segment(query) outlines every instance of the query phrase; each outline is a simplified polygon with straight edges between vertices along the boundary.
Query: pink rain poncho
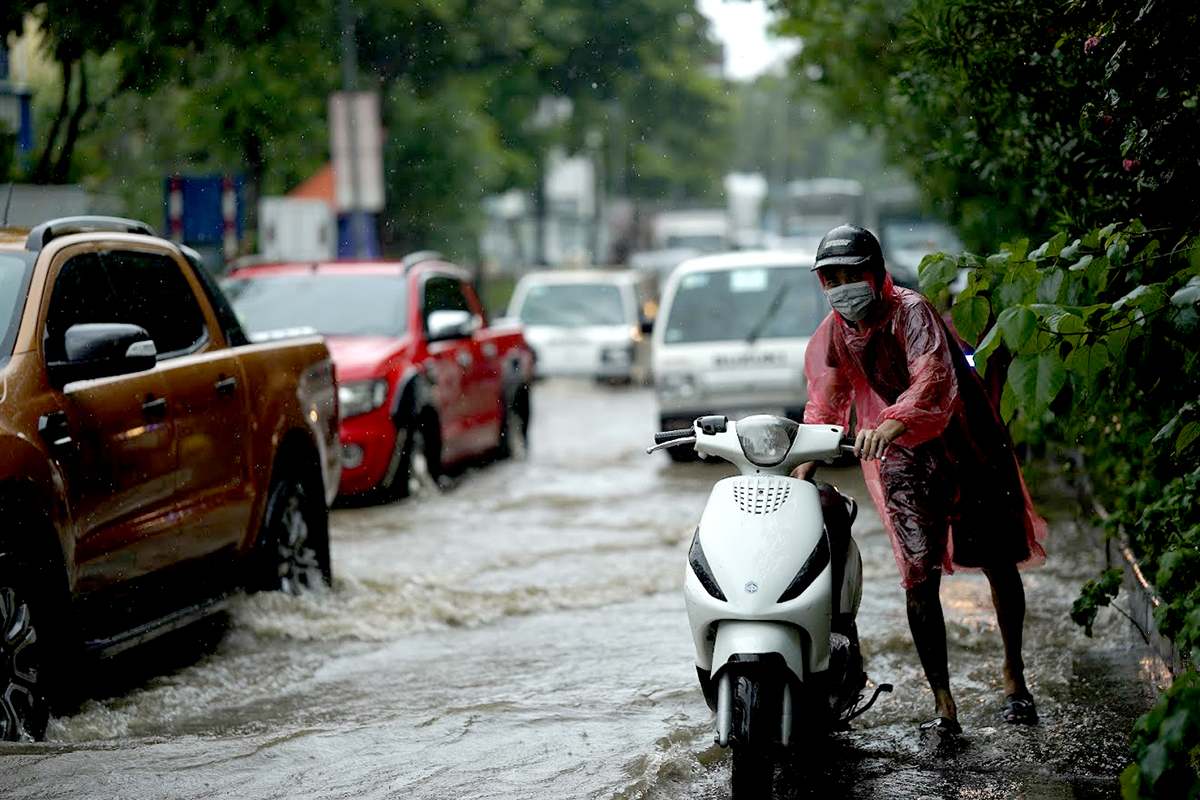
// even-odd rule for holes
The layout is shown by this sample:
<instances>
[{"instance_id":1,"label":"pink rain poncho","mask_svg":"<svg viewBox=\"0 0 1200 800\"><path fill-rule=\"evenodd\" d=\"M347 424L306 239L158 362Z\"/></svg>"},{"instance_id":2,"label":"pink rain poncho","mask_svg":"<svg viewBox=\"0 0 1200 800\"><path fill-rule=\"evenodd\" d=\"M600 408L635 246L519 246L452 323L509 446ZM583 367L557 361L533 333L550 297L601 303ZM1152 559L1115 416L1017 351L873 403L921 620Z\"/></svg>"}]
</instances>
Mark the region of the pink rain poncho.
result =
<instances>
[{"instance_id":1,"label":"pink rain poncho","mask_svg":"<svg viewBox=\"0 0 1200 800\"><path fill-rule=\"evenodd\" d=\"M1033 507L1007 432L976 373L967 365L960 347L930 302L917 292L895 286L887 274L882 289L883 312L873 314L860 331L831 311L818 328L807 349L805 368L809 393L804 422L850 426L852 404L858 428L875 428L886 418L903 422L907 429L885 451L885 459L861 462L871 496L889 533L905 590L923 582L932 572L1010 564L1036 566L1045 562L1046 524Z\"/></svg>"}]
</instances>

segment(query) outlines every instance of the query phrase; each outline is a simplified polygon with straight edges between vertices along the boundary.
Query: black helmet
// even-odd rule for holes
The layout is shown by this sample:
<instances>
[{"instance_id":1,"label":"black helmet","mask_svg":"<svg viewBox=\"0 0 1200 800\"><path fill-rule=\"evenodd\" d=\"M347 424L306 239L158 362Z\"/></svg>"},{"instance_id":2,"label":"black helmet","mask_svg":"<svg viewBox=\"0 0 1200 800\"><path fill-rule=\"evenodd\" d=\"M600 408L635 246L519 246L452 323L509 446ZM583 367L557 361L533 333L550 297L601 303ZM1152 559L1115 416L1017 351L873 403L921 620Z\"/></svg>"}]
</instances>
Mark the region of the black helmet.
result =
<instances>
[{"instance_id":1,"label":"black helmet","mask_svg":"<svg viewBox=\"0 0 1200 800\"><path fill-rule=\"evenodd\" d=\"M856 265L868 263L875 268L882 269L884 261L880 244L874 235L864 228L850 224L843 224L834 228L823 237L817 249L813 270L839 265Z\"/></svg>"}]
</instances>

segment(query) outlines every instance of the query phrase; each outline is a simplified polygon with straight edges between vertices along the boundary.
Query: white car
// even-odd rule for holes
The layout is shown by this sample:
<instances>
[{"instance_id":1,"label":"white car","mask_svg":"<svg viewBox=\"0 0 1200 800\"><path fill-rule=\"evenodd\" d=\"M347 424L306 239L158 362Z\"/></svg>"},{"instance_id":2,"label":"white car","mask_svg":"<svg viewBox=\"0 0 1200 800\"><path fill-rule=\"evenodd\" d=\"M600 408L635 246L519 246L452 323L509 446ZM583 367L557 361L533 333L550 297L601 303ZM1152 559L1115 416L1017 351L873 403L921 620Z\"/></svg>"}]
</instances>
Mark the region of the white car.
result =
<instances>
[{"instance_id":1,"label":"white car","mask_svg":"<svg viewBox=\"0 0 1200 800\"><path fill-rule=\"evenodd\" d=\"M610 382L648 383L650 379L650 322L645 315L646 308L653 308L652 285L646 274L631 270L596 269L546 270L528 273L517 282L510 300L506 316L521 321L526 340L535 353L536 377L587 377Z\"/></svg>"},{"instance_id":2,"label":"white car","mask_svg":"<svg viewBox=\"0 0 1200 800\"><path fill-rule=\"evenodd\" d=\"M803 359L812 334L830 309L812 266L813 254L773 251L745 251L697 257L677 265L665 285L652 337L652 362L661 430L688 428L699 415L720 414L735 420L752 414L767 413L801 420L807 396ZM672 448L667 451L677 460L691 457L688 448Z\"/></svg>"}]
</instances>

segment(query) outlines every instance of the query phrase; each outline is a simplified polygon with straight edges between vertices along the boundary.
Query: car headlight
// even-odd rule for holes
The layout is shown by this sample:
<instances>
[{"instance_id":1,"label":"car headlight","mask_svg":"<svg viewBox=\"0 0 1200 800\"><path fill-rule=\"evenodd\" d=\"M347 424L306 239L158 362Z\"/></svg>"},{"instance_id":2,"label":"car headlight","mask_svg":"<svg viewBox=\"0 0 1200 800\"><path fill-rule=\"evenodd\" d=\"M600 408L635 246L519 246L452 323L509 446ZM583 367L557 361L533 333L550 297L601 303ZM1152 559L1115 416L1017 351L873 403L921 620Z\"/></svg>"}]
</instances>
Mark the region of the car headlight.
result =
<instances>
[{"instance_id":1,"label":"car headlight","mask_svg":"<svg viewBox=\"0 0 1200 800\"><path fill-rule=\"evenodd\" d=\"M701 584L710 596L721 601L727 600L713 575L699 540L699 528L697 527L689 553L689 563Z\"/></svg>"},{"instance_id":2,"label":"car headlight","mask_svg":"<svg viewBox=\"0 0 1200 800\"><path fill-rule=\"evenodd\" d=\"M340 416L344 418L367 413L381 406L387 400L387 382L383 379L368 381L349 382L338 385L338 395Z\"/></svg>"},{"instance_id":3,"label":"car headlight","mask_svg":"<svg viewBox=\"0 0 1200 800\"><path fill-rule=\"evenodd\" d=\"M600 353L601 361L607 364L626 365L632 362L633 356L631 344L623 346L602 348Z\"/></svg>"},{"instance_id":4,"label":"car headlight","mask_svg":"<svg viewBox=\"0 0 1200 800\"><path fill-rule=\"evenodd\" d=\"M830 551L827 537L823 532L816 547L788 586L778 599L776 603L782 603L794 599L799 596L811 585L830 562Z\"/></svg>"},{"instance_id":5,"label":"car headlight","mask_svg":"<svg viewBox=\"0 0 1200 800\"><path fill-rule=\"evenodd\" d=\"M695 379L693 375L685 373L667 373L658 378L657 384L662 394L684 398L692 397L697 393Z\"/></svg>"}]
</instances>

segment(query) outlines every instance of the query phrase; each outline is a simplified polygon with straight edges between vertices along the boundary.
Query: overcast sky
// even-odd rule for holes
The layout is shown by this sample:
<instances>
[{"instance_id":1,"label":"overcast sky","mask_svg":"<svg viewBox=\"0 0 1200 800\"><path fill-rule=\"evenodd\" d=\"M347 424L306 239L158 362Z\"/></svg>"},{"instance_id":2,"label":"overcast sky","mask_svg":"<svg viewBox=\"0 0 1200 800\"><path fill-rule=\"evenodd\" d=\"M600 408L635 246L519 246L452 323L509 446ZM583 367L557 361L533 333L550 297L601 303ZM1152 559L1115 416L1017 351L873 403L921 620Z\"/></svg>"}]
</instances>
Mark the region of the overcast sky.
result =
<instances>
[{"instance_id":1,"label":"overcast sky","mask_svg":"<svg viewBox=\"0 0 1200 800\"><path fill-rule=\"evenodd\" d=\"M794 40L780 40L767 38L766 28L770 19L764 0L697 0L698 9L712 21L716 36L726 44L725 69L728 76L735 79L749 79L765 70L785 56L795 52L799 44Z\"/></svg>"}]
</instances>

